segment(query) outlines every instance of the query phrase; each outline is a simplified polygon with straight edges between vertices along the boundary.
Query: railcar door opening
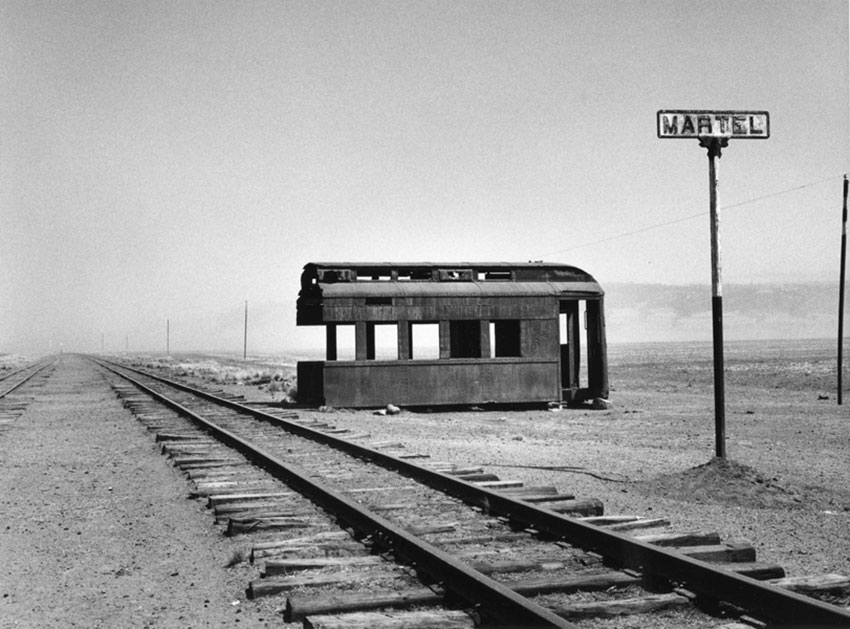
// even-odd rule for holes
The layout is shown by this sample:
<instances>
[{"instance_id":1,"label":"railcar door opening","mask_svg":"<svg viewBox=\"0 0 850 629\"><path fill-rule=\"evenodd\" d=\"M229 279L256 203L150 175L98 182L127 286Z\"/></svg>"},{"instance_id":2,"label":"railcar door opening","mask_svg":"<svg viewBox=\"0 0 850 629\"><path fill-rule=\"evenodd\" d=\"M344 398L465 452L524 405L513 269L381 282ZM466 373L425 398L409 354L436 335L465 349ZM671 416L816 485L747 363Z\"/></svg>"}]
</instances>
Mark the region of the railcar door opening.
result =
<instances>
[{"instance_id":1,"label":"railcar door opening","mask_svg":"<svg viewBox=\"0 0 850 629\"><path fill-rule=\"evenodd\" d=\"M604 323L604 313L602 300L561 299L559 303L560 372L561 400L571 402L579 402L595 397L608 397L607 356ZM586 339L582 341L582 330Z\"/></svg>"}]
</instances>

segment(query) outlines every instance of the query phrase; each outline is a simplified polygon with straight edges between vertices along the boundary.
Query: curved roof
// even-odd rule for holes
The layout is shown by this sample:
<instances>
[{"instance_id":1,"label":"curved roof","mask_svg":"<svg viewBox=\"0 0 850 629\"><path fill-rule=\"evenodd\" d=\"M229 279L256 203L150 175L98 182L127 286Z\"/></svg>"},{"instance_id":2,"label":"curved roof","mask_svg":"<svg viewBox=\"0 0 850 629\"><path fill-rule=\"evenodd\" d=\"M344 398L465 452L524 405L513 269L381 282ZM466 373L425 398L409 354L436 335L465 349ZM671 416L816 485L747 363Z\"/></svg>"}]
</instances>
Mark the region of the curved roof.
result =
<instances>
[{"instance_id":1,"label":"curved roof","mask_svg":"<svg viewBox=\"0 0 850 629\"><path fill-rule=\"evenodd\" d=\"M363 281L328 283L320 283L319 287L324 298L391 297L525 297L582 295L600 296L605 293L596 282L502 281Z\"/></svg>"},{"instance_id":2,"label":"curved roof","mask_svg":"<svg viewBox=\"0 0 850 629\"><path fill-rule=\"evenodd\" d=\"M306 264L302 276L302 288L309 293L318 288L325 297L456 296L553 296L569 294L603 295L604 291L590 274L576 267L563 264L538 262L520 263L498 262L314 262Z\"/></svg>"}]
</instances>

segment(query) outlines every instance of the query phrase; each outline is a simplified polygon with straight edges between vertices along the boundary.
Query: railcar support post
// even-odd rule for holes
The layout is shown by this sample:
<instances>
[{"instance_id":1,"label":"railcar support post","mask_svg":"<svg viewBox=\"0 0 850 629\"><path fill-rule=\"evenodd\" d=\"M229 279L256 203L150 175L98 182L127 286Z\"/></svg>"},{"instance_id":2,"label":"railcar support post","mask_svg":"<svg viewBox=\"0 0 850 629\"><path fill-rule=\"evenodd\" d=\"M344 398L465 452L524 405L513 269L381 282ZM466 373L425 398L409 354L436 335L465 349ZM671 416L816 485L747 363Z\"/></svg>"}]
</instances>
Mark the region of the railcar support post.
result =
<instances>
[{"instance_id":1,"label":"railcar support post","mask_svg":"<svg viewBox=\"0 0 850 629\"><path fill-rule=\"evenodd\" d=\"M719 237L719 211L717 205L717 178L716 159L720 158L722 149L729 142L722 138L703 138L699 144L707 149L709 164L710 218L711 228L712 301L714 384L715 419L715 456L722 458L726 458L725 394L723 340L722 284Z\"/></svg>"}]
</instances>

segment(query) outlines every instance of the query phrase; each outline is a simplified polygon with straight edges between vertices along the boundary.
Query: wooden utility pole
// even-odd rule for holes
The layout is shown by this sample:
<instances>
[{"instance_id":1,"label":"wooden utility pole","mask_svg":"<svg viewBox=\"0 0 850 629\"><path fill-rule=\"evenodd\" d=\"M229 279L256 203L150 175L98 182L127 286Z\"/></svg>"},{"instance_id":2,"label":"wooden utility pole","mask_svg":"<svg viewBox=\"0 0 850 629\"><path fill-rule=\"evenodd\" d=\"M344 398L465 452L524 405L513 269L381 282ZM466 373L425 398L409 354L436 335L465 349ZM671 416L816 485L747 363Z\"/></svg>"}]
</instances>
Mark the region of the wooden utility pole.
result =
<instances>
[{"instance_id":1,"label":"wooden utility pole","mask_svg":"<svg viewBox=\"0 0 850 629\"><path fill-rule=\"evenodd\" d=\"M170 321L171 320L167 319L167 336L166 341L167 341L166 345L167 355L170 355Z\"/></svg>"},{"instance_id":2,"label":"wooden utility pole","mask_svg":"<svg viewBox=\"0 0 850 629\"><path fill-rule=\"evenodd\" d=\"M700 145L707 149L709 168L709 190L711 235L712 319L715 420L715 456L726 458L725 391L723 339L722 280L719 235L720 218L717 203L717 174L716 159L720 159L722 148L728 144L728 140L719 138L708 138L700 140Z\"/></svg>"},{"instance_id":3,"label":"wooden utility pole","mask_svg":"<svg viewBox=\"0 0 850 629\"><path fill-rule=\"evenodd\" d=\"M723 323L722 290L719 233L719 212L717 202L717 170L716 161L731 138L748 139L768 139L770 134L769 115L767 111L737 111L681 110L662 110L657 113L657 133L659 138L698 139L700 146L708 150L711 240L712 290L712 322L713 344L716 457L726 458L725 396L723 354Z\"/></svg>"},{"instance_id":4,"label":"wooden utility pole","mask_svg":"<svg viewBox=\"0 0 850 629\"><path fill-rule=\"evenodd\" d=\"M244 328L243 351L243 360L245 360L247 356L247 334L248 312L248 303L246 299L245 303L244 320Z\"/></svg>"},{"instance_id":5,"label":"wooden utility pole","mask_svg":"<svg viewBox=\"0 0 850 629\"><path fill-rule=\"evenodd\" d=\"M843 401L843 331L844 309L845 273L846 251L846 242L847 238L846 234L848 189L848 177L845 173L843 184L842 234L841 239L840 270L840 281L838 323L837 364L837 401L838 405L842 405Z\"/></svg>"}]
</instances>

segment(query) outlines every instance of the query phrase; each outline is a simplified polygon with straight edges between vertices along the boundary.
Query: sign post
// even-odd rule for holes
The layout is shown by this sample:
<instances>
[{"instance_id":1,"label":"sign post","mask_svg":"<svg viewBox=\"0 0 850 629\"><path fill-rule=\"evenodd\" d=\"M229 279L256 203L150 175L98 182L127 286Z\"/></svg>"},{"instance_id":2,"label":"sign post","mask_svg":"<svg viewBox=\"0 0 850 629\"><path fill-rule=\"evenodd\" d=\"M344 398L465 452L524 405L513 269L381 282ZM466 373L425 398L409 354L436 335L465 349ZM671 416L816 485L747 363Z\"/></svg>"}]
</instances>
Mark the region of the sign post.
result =
<instances>
[{"instance_id":1,"label":"sign post","mask_svg":"<svg viewBox=\"0 0 850 629\"><path fill-rule=\"evenodd\" d=\"M769 135L769 114L765 111L748 111L662 110L657 113L657 130L659 138L675 138L698 139L700 146L707 149L708 157L710 219L711 234L712 318L714 377L715 424L715 456L726 458L724 361L723 354L723 319L721 263L719 233L720 218L717 203L717 173L716 160L720 158L722 149L728 146L729 139L767 139Z\"/></svg>"},{"instance_id":2,"label":"sign post","mask_svg":"<svg viewBox=\"0 0 850 629\"><path fill-rule=\"evenodd\" d=\"M845 274L847 241L846 233L846 229L848 210L847 204L848 198L848 177L845 173L843 183L842 231L841 240L840 269L839 303L838 320L837 372L837 401L838 405L842 405L843 401L843 386L842 382L843 374L843 341Z\"/></svg>"}]
</instances>

